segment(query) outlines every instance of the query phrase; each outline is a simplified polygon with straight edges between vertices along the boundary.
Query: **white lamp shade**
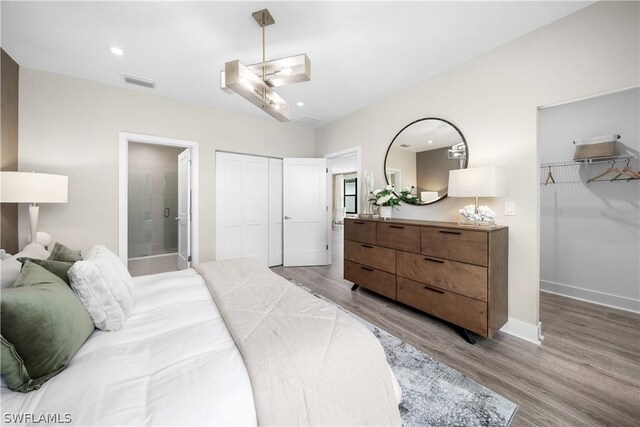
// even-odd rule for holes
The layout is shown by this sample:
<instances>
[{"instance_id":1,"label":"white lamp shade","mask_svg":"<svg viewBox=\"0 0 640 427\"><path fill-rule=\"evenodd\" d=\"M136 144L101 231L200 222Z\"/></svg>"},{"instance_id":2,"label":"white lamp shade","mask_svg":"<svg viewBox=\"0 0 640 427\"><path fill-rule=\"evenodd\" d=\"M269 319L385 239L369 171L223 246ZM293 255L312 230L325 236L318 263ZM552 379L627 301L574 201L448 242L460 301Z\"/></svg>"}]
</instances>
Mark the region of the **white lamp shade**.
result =
<instances>
[{"instance_id":1,"label":"white lamp shade","mask_svg":"<svg viewBox=\"0 0 640 427\"><path fill-rule=\"evenodd\" d=\"M507 181L507 167L490 166L484 167L452 170L449 173L448 197L493 197L506 196L508 192Z\"/></svg>"},{"instance_id":2,"label":"white lamp shade","mask_svg":"<svg viewBox=\"0 0 640 427\"><path fill-rule=\"evenodd\" d=\"M68 177L60 175L38 173L32 172L14 172L4 171L0 173L0 201L4 203L66 203L68 198Z\"/></svg>"}]
</instances>

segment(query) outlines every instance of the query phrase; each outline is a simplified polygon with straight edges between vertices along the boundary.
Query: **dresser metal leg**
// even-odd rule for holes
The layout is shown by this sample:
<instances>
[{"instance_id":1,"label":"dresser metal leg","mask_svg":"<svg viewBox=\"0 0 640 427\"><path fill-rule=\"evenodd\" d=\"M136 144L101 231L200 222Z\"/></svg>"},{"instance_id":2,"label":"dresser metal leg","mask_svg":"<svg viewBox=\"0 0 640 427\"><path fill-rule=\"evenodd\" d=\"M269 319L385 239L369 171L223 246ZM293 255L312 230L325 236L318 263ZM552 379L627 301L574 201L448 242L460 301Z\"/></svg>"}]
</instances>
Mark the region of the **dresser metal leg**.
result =
<instances>
[{"instance_id":1,"label":"dresser metal leg","mask_svg":"<svg viewBox=\"0 0 640 427\"><path fill-rule=\"evenodd\" d=\"M351 289L351 291L355 291L357 290L359 286L358 284L354 284Z\"/></svg>"},{"instance_id":2,"label":"dresser metal leg","mask_svg":"<svg viewBox=\"0 0 640 427\"><path fill-rule=\"evenodd\" d=\"M477 342L475 338L471 332L465 329L460 327L456 327L456 328L462 337L469 343L473 345Z\"/></svg>"}]
</instances>

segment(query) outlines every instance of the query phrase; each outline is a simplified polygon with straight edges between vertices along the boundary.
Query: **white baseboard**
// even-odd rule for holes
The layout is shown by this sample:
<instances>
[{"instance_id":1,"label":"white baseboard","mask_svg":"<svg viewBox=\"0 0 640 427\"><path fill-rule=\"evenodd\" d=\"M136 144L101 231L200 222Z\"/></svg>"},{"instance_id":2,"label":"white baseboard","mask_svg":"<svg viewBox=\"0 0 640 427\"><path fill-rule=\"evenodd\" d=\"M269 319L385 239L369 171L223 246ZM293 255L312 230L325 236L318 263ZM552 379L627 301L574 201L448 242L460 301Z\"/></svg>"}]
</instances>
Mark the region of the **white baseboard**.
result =
<instances>
[{"instance_id":1,"label":"white baseboard","mask_svg":"<svg viewBox=\"0 0 640 427\"><path fill-rule=\"evenodd\" d=\"M587 289L549 281L540 280L540 290L546 292L560 295L605 306L632 312L640 313L640 300L630 298Z\"/></svg>"},{"instance_id":2,"label":"white baseboard","mask_svg":"<svg viewBox=\"0 0 640 427\"><path fill-rule=\"evenodd\" d=\"M541 324L533 325L513 318L509 318L507 322L500 330L501 331L509 334L537 345L541 344L540 338Z\"/></svg>"}]
</instances>

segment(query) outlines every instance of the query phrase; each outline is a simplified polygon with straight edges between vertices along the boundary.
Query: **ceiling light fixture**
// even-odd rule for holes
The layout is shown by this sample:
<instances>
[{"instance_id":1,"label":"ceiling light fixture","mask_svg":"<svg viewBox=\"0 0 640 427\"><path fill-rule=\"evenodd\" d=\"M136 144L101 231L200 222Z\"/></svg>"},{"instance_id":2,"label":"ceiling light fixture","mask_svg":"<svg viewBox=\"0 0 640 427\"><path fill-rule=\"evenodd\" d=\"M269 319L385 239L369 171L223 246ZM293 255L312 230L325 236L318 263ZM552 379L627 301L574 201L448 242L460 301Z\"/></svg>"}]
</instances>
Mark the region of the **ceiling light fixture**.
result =
<instances>
[{"instance_id":1,"label":"ceiling light fixture","mask_svg":"<svg viewBox=\"0 0 640 427\"><path fill-rule=\"evenodd\" d=\"M270 61L266 61L266 48L265 27L276 23L267 9L252 13L252 15L262 30L262 62L246 66L238 60L227 62L224 69L221 73L221 89L228 93L236 93L262 109L273 117L282 122L290 120L290 106L271 88L310 80L310 61L306 54L297 55Z\"/></svg>"},{"instance_id":2,"label":"ceiling light fixture","mask_svg":"<svg viewBox=\"0 0 640 427\"><path fill-rule=\"evenodd\" d=\"M124 54L124 50L121 48L115 46L111 46L110 49L111 53L117 56L123 56Z\"/></svg>"},{"instance_id":3,"label":"ceiling light fixture","mask_svg":"<svg viewBox=\"0 0 640 427\"><path fill-rule=\"evenodd\" d=\"M297 106L299 107L303 107L305 105L304 102L300 101L298 103L297 101Z\"/></svg>"}]
</instances>

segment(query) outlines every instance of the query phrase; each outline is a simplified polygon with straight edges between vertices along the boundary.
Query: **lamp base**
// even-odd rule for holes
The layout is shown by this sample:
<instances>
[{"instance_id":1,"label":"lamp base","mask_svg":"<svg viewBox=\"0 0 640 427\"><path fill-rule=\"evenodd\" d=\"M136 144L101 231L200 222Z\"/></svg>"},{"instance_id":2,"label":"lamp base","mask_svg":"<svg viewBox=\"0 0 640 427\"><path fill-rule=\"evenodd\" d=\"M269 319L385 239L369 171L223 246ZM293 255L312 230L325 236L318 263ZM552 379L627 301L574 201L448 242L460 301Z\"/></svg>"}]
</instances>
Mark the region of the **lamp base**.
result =
<instances>
[{"instance_id":1,"label":"lamp base","mask_svg":"<svg viewBox=\"0 0 640 427\"><path fill-rule=\"evenodd\" d=\"M31 243L37 243L37 227L39 211L39 206L33 202L29 207L30 228L31 234Z\"/></svg>"},{"instance_id":2,"label":"lamp base","mask_svg":"<svg viewBox=\"0 0 640 427\"><path fill-rule=\"evenodd\" d=\"M497 225L495 221L476 221L464 219L461 219L458 223L459 226L466 227L474 227L493 228L497 227Z\"/></svg>"}]
</instances>

